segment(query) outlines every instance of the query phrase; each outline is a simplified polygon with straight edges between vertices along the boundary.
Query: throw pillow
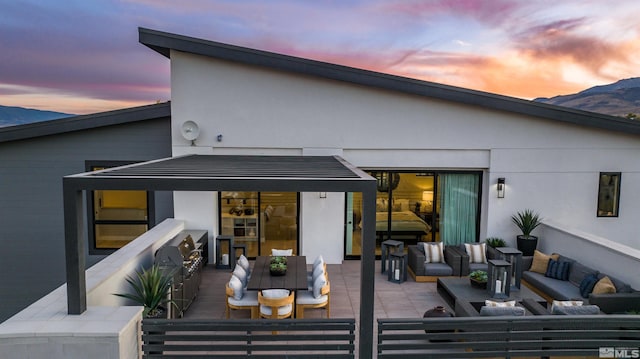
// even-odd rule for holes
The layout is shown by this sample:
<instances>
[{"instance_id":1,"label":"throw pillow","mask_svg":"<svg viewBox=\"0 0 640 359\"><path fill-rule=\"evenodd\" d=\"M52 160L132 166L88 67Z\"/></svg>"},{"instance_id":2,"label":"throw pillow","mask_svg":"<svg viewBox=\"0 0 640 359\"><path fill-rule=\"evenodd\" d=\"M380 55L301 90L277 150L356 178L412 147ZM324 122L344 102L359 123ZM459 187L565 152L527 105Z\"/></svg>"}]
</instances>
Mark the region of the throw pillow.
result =
<instances>
[{"instance_id":1,"label":"throw pillow","mask_svg":"<svg viewBox=\"0 0 640 359\"><path fill-rule=\"evenodd\" d=\"M584 305L582 306L559 306L552 309L552 314L569 315L591 315L600 314L600 308L596 305Z\"/></svg>"},{"instance_id":2,"label":"throw pillow","mask_svg":"<svg viewBox=\"0 0 640 359\"><path fill-rule=\"evenodd\" d=\"M486 252L486 243L475 244L465 243L465 249L470 258L470 263L487 263Z\"/></svg>"},{"instance_id":3,"label":"throw pillow","mask_svg":"<svg viewBox=\"0 0 640 359\"><path fill-rule=\"evenodd\" d=\"M273 298L271 299L283 298L288 297L290 293L289 290L283 289L269 289L267 290L262 290L262 296L266 298Z\"/></svg>"},{"instance_id":4,"label":"throw pillow","mask_svg":"<svg viewBox=\"0 0 640 359\"><path fill-rule=\"evenodd\" d=\"M482 306L480 312L480 316L525 316L525 308L516 306L512 307L496 307Z\"/></svg>"},{"instance_id":5,"label":"throw pillow","mask_svg":"<svg viewBox=\"0 0 640 359\"><path fill-rule=\"evenodd\" d=\"M598 281L593 288L592 293L596 294L615 293L616 293L616 288L613 283L610 279L609 277L605 276Z\"/></svg>"},{"instance_id":6,"label":"throw pillow","mask_svg":"<svg viewBox=\"0 0 640 359\"><path fill-rule=\"evenodd\" d=\"M577 300L572 300L564 301L554 300L552 301L551 312L553 313L555 308L559 306L564 306L562 307L571 306L581 306L583 305L583 301Z\"/></svg>"},{"instance_id":7,"label":"throw pillow","mask_svg":"<svg viewBox=\"0 0 640 359\"><path fill-rule=\"evenodd\" d=\"M565 281L568 281L569 277L569 272L570 262L564 261L558 261L551 259L548 262L547 269L544 276Z\"/></svg>"},{"instance_id":8,"label":"throw pillow","mask_svg":"<svg viewBox=\"0 0 640 359\"><path fill-rule=\"evenodd\" d=\"M322 294L321 295L322 286L323 288L326 284L326 280L325 276L320 276L314 280L312 291L313 291L313 296L316 300L320 298Z\"/></svg>"},{"instance_id":9,"label":"throw pillow","mask_svg":"<svg viewBox=\"0 0 640 359\"><path fill-rule=\"evenodd\" d=\"M243 296L243 285L239 278L238 278L234 275L232 275L228 285L233 291L233 298L237 300L241 300Z\"/></svg>"},{"instance_id":10,"label":"throw pillow","mask_svg":"<svg viewBox=\"0 0 640 359\"><path fill-rule=\"evenodd\" d=\"M444 263L443 244L442 242L438 242L434 243L423 242L424 249L425 253L425 263Z\"/></svg>"},{"instance_id":11,"label":"throw pillow","mask_svg":"<svg viewBox=\"0 0 640 359\"><path fill-rule=\"evenodd\" d=\"M509 301L500 302L491 300L485 300L485 306L490 307L515 307L516 303L516 301L515 300Z\"/></svg>"},{"instance_id":12,"label":"throw pillow","mask_svg":"<svg viewBox=\"0 0 640 359\"><path fill-rule=\"evenodd\" d=\"M240 265L236 265L233 272L233 275L237 277L242 283L243 287L246 287L248 279L247 274L247 273Z\"/></svg>"},{"instance_id":13,"label":"throw pillow","mask_svg":"<svg viewBox=\"0 0 640 359\"><path fill-rule=\"evenodd\" d=\"M588 298L598 280L596 275L597 274L594 273L586 275L580 284L580 292L582 297L587 298Z\"/></svg>"},{"instance_id":14,"label":"throw pillow","mask_svg":"<svg viewBox=\"0 0 640 359\"><path fill-rule=\"evenodd\" d=\"M532 272L536 272L542 274L546 273L549 261L551 259L557 260L559 255L558 254L548 255L535 249L533 259L530 270Z\"/></svg>"},{"instance_id":15,"label":"throw pillow","mask_svg":"<svg viewBox=\"0 0 640 359\"><path fill-rule=\"evenodd\" d=\"M245 254L241 254L239 258L237 263L244 269L247 274L251 273L250 272L250 264L248 260L244 255Z\"/></svg>"}]
</instances>

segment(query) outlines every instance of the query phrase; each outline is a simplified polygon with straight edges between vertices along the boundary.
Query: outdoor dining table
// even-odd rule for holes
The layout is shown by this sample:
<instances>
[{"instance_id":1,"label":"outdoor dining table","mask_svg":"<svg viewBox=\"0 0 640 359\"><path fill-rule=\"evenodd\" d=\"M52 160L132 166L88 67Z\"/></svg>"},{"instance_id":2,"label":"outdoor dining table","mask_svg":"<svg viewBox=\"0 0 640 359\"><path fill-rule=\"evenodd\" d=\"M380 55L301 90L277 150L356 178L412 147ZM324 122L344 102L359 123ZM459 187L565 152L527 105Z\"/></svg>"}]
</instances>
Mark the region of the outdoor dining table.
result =
<instances>
[{"instance_id":1,"label":"outdoor dining table","mask_svg":"<svg viewBox=\"0 0 640 359\"><path fill-rule=\"evenodd\" d=\"M308 290L307 269L306 256L287 256L287 267L286 274L281 276L275 276L270 274L269 266L271 256L258 256L255 261L251 276L247 284L247 290L279 289L298 290Z\"/></svg>"}]
</instances>

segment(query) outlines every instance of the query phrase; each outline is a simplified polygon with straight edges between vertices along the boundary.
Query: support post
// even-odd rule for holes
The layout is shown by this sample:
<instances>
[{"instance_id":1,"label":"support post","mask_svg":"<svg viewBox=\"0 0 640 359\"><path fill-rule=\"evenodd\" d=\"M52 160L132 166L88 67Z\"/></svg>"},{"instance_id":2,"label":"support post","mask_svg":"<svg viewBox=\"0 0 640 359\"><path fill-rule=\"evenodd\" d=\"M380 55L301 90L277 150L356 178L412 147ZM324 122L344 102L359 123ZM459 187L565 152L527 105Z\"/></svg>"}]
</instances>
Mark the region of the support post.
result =
<instances>
[{"instance_id":1,"label":"support post","mask_svg":"<svg viewBox=\"0 0 640 359\"><path fill-rule=\"evenodd\" d=\"M86 311L87 306L86 297L85 261L86 263L83 235L83 216L82 191L72 187L66 178L63 178L63 191L65 234L66 277L67 287L67 294L68 314L79 315Z\"/></svg>"},{"instance_id":2,"label":"support post","mask_svg":"<svg viewBox=\"0 0 640 359\"><path fill-rule=\"evenodd\" d=\"M376 181L371 181L363 192L362 240L361 273L361 277L359 333L359 358L373 358L374 336L374 315L375 281L375 242L376 237L375 233L376 215L375 211L376 191Z\"/></svg>"}]
</instances>

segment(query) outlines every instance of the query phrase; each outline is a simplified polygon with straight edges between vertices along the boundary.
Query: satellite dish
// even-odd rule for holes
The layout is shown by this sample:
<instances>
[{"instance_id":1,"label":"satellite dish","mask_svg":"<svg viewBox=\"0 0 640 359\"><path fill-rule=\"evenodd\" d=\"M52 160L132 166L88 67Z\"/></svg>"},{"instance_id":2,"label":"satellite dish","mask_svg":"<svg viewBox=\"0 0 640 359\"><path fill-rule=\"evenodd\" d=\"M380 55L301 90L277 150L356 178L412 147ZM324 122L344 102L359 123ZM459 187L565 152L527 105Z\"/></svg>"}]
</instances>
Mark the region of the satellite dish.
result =
<instances>
[{"instance_id":1,"label":"satellite dish","mask_svg":"<svg viewBox=\"0 0 640 359\"><path fill-rule=\"evenodd\" d=\"M198 137L200 132L199 126L193 121L187 121L182 124L181 129L181 134L186 140L191 141L191 146L195 145L195 141Z\"/></svg>"}]
</instances>

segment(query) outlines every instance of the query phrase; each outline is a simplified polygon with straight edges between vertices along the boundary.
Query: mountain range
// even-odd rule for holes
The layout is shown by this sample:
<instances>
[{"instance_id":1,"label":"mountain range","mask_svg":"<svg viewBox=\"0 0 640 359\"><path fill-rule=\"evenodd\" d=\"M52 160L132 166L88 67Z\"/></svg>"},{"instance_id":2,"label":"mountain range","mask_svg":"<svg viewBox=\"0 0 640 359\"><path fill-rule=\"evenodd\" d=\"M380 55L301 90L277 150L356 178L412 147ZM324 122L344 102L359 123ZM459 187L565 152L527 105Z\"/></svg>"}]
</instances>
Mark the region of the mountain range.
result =
<instances>
[{"instance_id":1,"label":"mountain range","mask_svg":"<svg viewBox=\"0 0 640 359\"><path fill-rule=\"evenodd\" d=\"M640 115L640 77L624 79L611 84L593 87L574 94L557 96L549 98L538 98L533 101L551 104L610 115L624 117L631 113L632 114Z\"/></svg>"},{"instance_id":2,"label":"mountain range","mask_svg":"<svg viewBox=\"0 0 640 359\"><path fill-rule=\"evenodd\" d=\"M640 117L640 77L620 80L612 84L597 86L584 90L575 94L563 95L547 98L537 98L532 101L567 107L604 114L623 117L633 114ZM73 114L16 107L0 106L0 127L10 126L56 119L73 116Z\"/></svg>"},{"instance_id":3,"label":"mountain range","mask_svg":"<svg viewBox=\"0 0 640 359\"><path fill-rule=\"evenodd\" d=\"M3 127L30 123L44 121L72 116L72 114L50 111L44 111L19 107L1 106L0 104L0 127Z\"/></svg>"}]
</instances>

